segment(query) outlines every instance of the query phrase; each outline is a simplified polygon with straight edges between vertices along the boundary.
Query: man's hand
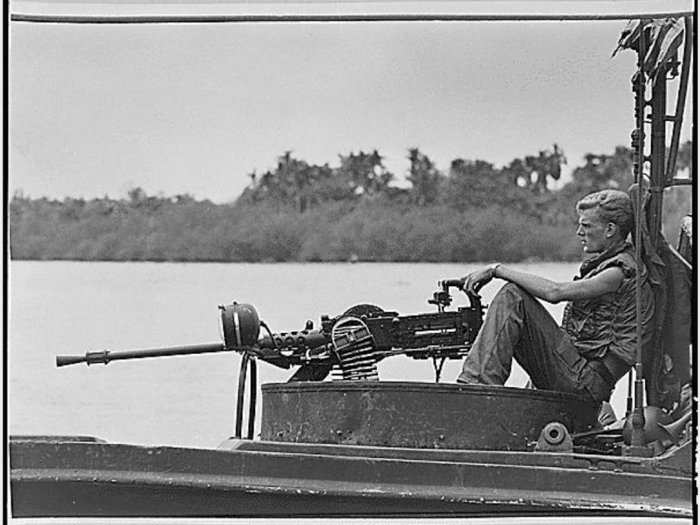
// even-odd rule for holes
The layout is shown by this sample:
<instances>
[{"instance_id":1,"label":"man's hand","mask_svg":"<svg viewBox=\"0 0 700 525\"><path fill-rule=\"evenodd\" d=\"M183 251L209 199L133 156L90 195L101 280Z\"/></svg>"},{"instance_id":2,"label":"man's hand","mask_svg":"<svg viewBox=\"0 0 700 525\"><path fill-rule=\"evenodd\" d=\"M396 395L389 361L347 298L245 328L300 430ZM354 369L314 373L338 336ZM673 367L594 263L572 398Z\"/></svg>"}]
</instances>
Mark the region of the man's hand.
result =
<instances>
[{"instance_id":1,"label":"man's hand","mask_svg":"<svg viewBox=\"0 0 700 525\"><path fill-rule=\"evenodd\" d=\"M492 265L485 268L473 272L465 276L461 279L463 283L461 289L469 295L476 295L482 287L493 279L495 274L495 270L498 265Z\"/></svg>"}]
</instances>

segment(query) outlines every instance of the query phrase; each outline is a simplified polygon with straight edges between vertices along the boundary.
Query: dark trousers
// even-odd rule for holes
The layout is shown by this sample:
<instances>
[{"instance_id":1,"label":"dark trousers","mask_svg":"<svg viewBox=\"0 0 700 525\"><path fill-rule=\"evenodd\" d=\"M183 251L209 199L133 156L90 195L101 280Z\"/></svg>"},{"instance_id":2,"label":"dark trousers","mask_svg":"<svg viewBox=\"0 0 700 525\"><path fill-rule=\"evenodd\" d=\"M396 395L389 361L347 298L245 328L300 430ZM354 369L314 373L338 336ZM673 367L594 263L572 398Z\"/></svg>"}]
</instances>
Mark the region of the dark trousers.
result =
<instances>
[{"instance_id":1,"label":"dark trousers","mask_svg":"<svg viewBox=\"0 0 700 525\"><path fill-rule=\"evenodd\" d=\"M566 392L582 395L596 402L608 401L613 387L578 352L567 334L555 321L538 300L517 285L508 282L497 294L489 307L482 326L464 362L462 371L457 380L460 383L494 385L503 385L510 375L512 359L516 360L529 375L532 382L536 388Z\"/></svg>"}]
</instances>

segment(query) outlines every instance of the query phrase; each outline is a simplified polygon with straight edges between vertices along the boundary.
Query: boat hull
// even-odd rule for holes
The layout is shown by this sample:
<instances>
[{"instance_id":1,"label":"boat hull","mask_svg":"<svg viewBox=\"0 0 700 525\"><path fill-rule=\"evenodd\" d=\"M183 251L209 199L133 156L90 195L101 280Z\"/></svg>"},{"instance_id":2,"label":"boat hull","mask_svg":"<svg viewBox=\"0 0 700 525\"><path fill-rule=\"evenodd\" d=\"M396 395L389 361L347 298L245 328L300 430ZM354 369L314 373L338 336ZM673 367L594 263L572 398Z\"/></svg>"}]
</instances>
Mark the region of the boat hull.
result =
<instances>
[{"instance_id":1,"label":"boat hull","mask_svg":"<svg viewBox=\"0 0 700 525\"><path fill-rule=\"evenodd\" d=\"M216 450L167 447L151 447L66 440L55 441L23 439L10 441L11 510L13 517L78 516L218 517L333 516L469 516L489 514L530 515L632 515L688 517L692 515L692 478L675 471L663 472L645 459L546 453L434 450L332 445L317 445L229 440Z\"/></svg>"}]
</instances>

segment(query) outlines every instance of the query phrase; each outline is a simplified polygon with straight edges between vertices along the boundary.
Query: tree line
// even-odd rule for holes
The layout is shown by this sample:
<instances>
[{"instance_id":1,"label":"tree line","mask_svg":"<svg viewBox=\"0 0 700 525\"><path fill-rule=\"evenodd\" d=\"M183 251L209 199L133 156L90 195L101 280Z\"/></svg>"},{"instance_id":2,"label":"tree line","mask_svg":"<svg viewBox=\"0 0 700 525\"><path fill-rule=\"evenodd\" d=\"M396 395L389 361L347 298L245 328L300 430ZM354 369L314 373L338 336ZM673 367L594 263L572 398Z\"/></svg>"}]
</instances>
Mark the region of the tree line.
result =
<instances>
[{"instance_id":1,"label":"tree line","mask_svg":"<svg viewBox=\"0 0 700 525\"><path fill-rule=\"evenodd\" d=\"M611 154L587 154L582 165L573 170L571 180L558 189L551 189L551 182L559 179L567 159L557 144L498 168L487 161L456 158L443 173L426 154L414 147L407 151L406 187L396 186L397 177L385 167L383 158L377 150L340 155L337 166L310 164L287 151L278 157L274 170L250 174L250 184L233 203L217 204L184 194L171 197L149 195L140 188L131 189L124 198L64 199L32 198L17 192L10 201L10 251L12 259L47 259L137 261L399 261L574 260L580 257L580 244L573 234L576 218L574 203L585 194L608 187L627 188L632 181L632 151L618 146ZM681 216L690 210L690 193L671 190L664 204L669 227L675 232ZM690 168L691 144L686 142L680 150L678 169Z\"/></svg>"}]
</instances>

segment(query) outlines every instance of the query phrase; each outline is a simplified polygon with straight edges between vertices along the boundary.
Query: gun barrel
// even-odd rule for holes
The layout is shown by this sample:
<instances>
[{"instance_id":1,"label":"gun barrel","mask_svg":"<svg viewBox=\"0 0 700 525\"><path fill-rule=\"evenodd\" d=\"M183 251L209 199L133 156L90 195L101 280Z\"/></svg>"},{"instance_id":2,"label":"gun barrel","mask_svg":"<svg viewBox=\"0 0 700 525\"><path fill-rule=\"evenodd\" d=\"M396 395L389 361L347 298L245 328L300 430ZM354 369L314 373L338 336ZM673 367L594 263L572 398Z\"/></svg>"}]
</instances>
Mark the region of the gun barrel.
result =
<instances>
[{"instance_id":1,"label":"gun barrel","mask_svg":"<svg viewBox=\"0 0 700 525\"><path fill-rule=\"evenodd\" d=\"M56 357L56 366L59 367L75 364L85 361L85 356L74 356L60 355Z\"/></svg>"},{"instance_id":2,"label":"gun barrel","mask_svg":"<svg viewBox=\"0 0 700 525\"><path fill-rule=\"evenodd\" d=\"M107 350L103 351L88 352L83 356L56 356L56 366L60 367L74 364L84 362L89 365L98 363L107 364L111 361L182 355L188 355L219 352L233 350L227 348L220 341L215 343L209 343L159 348L118 351L111 351Z\"/></svg>"}]
</instances>

